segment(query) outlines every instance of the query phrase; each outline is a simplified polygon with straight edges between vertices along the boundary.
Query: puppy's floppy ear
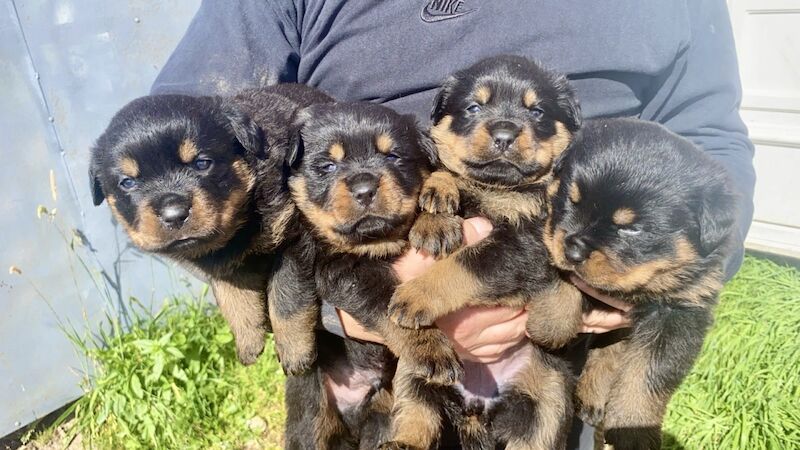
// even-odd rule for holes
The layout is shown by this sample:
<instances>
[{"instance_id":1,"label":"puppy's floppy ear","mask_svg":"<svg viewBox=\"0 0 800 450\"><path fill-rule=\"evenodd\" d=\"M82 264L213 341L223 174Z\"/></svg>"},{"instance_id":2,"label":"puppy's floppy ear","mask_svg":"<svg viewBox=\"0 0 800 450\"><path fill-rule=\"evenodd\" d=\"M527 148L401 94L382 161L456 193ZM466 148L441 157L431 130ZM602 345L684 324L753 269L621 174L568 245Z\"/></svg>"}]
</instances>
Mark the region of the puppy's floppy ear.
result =
<instances>
[{"instance_id":1,"label":"puppy's floppy ear","mask_svg":"<svg viewBox=\"0 0 800 450\"><path fill-rule=\"evenodd\" d=\"M105 197L99 177L99 151L96 147L91 150L92 155L88 170L90 191L92 195L94 205L99 206L104 201Z\"/></svg>"},{"instance_id":2,"label":"puppy's floppy ear","mask_svg":"<svg viewBox=\"0 0 800 450\"><path fill-rule=\"evenodd\" d=\"M285 165L291 169L296 169L303 156L305 150L302 135L302 129L311 117L311 113L309 108L303 108L297 111L296 110L290 129L289 145L285 157Z\"/></svg>"},{"instance_id":3,"label":"puppy's floppy ear","mask_svg":"<svg viewBox=\"0 0 800 450\"><path fill-rule=\"evenodd\" d=\"M431 115L432 124L436 124L443 118L446 105L449 98L458 81L456 77L451 75L444 82L439 89L434 99Z\"/></svg>"},{"instance_id":4,"label":"puppy's floppy ear","mask_svg":"<svg viewBox=\"0 0 800 450\"><path fill-rule=\"evenodd\" d=\"M553 82L557 90L557 96L556 101L559 107L564 113L565 124L569 130L574 132L581 127L583 119L580 106L574 91L566 77L562 75L558 75Z\"/></svg>"},{"instance_id":5,"label":"puppy's floppy ear","mask_svg":"<svg viewBox=\"0 0 800 450\"><path fill-rule=\"evenodd\" d=\"M728 185L723 183L711 186L703 191L697 205L697 217L699 228L699 238L700 250L703 256L707 256L724 244L728 237L733 233L737 217L738 196L734 193Z\"/></svg>"},{"instance_id":6,"label":"puppy's floppy ear","mask_svg":"<svg viewBox=\"0 0 800 450\"><path fill-rule=\"evenodd\" d=\"M266 157L263 146L263 131L253 122L249 116L242 111L231 101L226 99L222 101L221 109L228 128L245 150L247 154L262 158Z\"/></svg>"}]
</instances>

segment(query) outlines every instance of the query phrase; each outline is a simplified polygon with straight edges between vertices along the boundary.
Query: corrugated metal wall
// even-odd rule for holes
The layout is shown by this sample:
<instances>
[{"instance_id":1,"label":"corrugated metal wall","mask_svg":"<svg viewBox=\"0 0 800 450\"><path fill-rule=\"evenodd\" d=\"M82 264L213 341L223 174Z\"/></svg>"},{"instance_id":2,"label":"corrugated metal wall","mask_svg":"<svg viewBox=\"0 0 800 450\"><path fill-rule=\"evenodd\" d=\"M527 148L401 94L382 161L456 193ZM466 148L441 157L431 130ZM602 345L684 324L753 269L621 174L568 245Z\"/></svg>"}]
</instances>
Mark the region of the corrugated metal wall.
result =
<instances>
[{"instance_id":1,"label":"corrugated metal wall","mask_svg":"<svg viewBox=\"0 0 800 450\"><path fill-rule=\"evenodd\" d=\"M0 167L0 264L0 354L0 437L79 396L84 363L58 324L71 324L82 333L92 332L105 320L105 313L125 315L121 300L133 295L147 304L159 304L166 296L186 290L192 281L169 264L135 252L112 223L107 207L93 208L87 178L88 149L116 110L132 98L146 94L152 81L182 35L199 4L199 0L0 0L0 145L2 149ZM38 204L57 211L53 220L37 216ZM89 244L70 250L69 242Z\"/></svg>"}]
</instances>

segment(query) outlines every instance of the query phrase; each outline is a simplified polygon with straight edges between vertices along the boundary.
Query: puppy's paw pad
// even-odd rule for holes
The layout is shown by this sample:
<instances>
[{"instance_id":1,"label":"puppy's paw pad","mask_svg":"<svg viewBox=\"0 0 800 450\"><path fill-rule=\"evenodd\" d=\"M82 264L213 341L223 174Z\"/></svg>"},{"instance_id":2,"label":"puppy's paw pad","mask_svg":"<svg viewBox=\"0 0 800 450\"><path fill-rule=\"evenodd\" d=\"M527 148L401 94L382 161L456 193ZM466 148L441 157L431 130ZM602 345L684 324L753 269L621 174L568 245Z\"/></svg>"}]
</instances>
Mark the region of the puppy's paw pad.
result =
<instances>
[{"instance_id":1,"label":"puppy's paw pad","mask_svg":"<svg viewBox=\"0 0 800 450\"><path fill-rule=\"evenodd\" d=\"M409 233L409 241L412 247L423 250L435 257L443 257L449 255L462 245L463 237L462 225L463 223L463 218L449 214L433 214L424 212L419 215Z\"/></svg>"}]
</instances>

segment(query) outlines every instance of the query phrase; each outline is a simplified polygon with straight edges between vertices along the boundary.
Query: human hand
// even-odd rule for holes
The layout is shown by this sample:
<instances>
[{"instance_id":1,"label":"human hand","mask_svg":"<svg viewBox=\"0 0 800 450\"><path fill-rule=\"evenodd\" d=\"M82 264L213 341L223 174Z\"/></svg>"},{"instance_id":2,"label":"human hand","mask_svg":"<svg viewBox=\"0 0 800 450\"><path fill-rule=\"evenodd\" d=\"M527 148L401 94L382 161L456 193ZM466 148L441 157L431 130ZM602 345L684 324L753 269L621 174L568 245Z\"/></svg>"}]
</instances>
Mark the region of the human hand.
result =
<instances>
[{"instance_id":1,"label":"human hand","mask_svg":"<svg viewBox=\"0 0 800 450\"><path fill-rule=\"evenodd\" d=\"M584 293L604 303L613 308L612 310L608 310L594 309L583 314L583 322L582 333L604 333L618 329L630 327L631 323L627 313L632 309L632 305L597 291L580 278L573 274L570 278L573 284Z\"/></svg>"}]
</instances>

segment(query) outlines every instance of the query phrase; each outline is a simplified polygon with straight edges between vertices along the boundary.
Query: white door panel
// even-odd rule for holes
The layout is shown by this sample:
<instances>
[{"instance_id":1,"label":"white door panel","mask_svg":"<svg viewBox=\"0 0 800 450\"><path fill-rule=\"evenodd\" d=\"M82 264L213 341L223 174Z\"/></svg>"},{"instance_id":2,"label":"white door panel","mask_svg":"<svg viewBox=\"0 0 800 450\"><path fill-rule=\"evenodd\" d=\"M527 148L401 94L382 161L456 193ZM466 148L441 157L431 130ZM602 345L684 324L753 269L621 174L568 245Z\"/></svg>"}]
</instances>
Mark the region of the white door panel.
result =
<instances>
[{"instance_id":1,"label":"white door panel","mask_svg":"<svg viewBox=\"0 0 800 450\"><path fill-rule=\"evenodd\" d=\"M800 257L800 163L800 0L729 0L729 5L736 41L743 87L742 116L749 128L756 150L754 162L758 179L755 194L755 217L746 245L750 248L796 257Z\"/></svg>"}]
</instances>

